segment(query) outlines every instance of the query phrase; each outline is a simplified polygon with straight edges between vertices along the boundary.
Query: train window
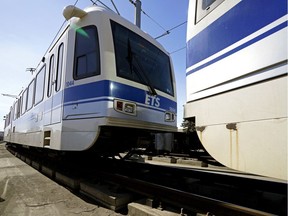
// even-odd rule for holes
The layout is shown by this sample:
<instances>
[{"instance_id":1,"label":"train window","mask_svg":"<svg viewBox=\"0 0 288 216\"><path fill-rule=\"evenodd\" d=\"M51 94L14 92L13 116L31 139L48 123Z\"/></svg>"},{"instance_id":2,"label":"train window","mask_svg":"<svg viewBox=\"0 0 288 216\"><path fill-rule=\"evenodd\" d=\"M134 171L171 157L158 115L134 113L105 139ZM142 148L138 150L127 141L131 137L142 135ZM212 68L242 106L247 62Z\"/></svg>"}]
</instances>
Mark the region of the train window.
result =
<instances>
[{"instance_id":1,"label":"train window","mask_svg":"<svg viewBox=\"0 0 288 216\"><path fill-rule=\"evenodd\" d=\"M4 116L4 122L5 120L4 124L4 128L8 127L7 126L7 115Z\"/></svg>"},{"instance_id":2,"label":"train window","mask_svg":"<svg viewBox=\"0 0 288 216\"><path fill-rule=\"evenodd\" d=\"M61 80L63 68L63 57L64 45L63 43L59 46L58 51L57 66L56 83L55 90L58 91L60 90L61 84Z\"/></svg>"},{"instance_id":3,"label":"train window","mask_svg":"<svg viewBox=\"0 0 288 216\"><path fill-rule=\"evenodd\" d=\"M35 104L37 104L43 100L44 92L45 80L45 76L46 66L45 64L36 76L35 94Z\"/></svg>"},{"instance_id":4,"label":"train window","mask_svg":"<svg viewBox=\"0 0 288 216\"><path fill-rule=\"evenodd\" d=\"M17 119L18 107L18 100L17 100L14 105L14 114L13 119L16 120Z\"/></svg>"},{"instance_id":5,"label":"train window","mask_svg":"<svg viewBox=\"0 0 288 216\"><path fill-rule=\"evenodd\" d=\"M205 10L215 2L217 0L203 0L202 3L202 10Z\"/></svg>"},{"instance_id":6,"label":"train window","mask_svg":"<svg viewBox=\"0 0 288 216\"><path fill-rule=\"evenodd\" d=\"M47 92L47 96L50 97L52 92L53 81L55 68L54 63L54 56L53 54L50 58L49 69L48 84Z\"/></svg>"},{"instance_id":7,"label":"train window","mask_svg":"<svg viewBox=\"0 0 288 216\"><path fill-rule=\"evenodd\" d=\"M22 101L21 114L24 114L26 111L27 105L26 107L27 103L27 89L23 92L22 97Z\"/></svg>"},{"instance_id":8,"label":"train window","mask_svg":"<svg viewBox=\"0 0 288 216\"><path fill-rule=\"evenodd\" d=\"M8 113L5 117L5 128L9 126L9 115Z\"/></svg>"},{"instance_id":9,"label":"train window","mask_svg":"<svg viewBox=\"0 0 288 216\"><path fill-rule=\"evenodd\" d=\"M220 4L225 0L197 0L196 19L196 23L197 23L212 11Z\"/></svg>"},{"instance_id":10,"label":"train window","mask_svg":"<svg viewBox=\"0 0 288 216\"><path fill-rule=\"evenodd\" d=\"M5 129L8 125L9 127L10 122L11 118L10 120L11 115L11 111L6 115L5 122Z\"/></svg>"},{"instance_id":11,"label":"train window","mask_svg":"<svg viewBox=\"0 0 288 216\"><path fill-rule=\"evenodd\" d=\"M34 99L34 91L35 85L35 81L34 78L30 84L29 84L27 92L27 110L31 109L33 105Z\"/></svg>"},{"instance_id":12,"label":"train window","mask_svg":"<svg viewBox=\"0 0 288 216\"><path fill-rule=\"evenodd\" d=\"M8 117L9 119L8 120L8 124L11 124L12 123L11 112L10 110Z\"/></svg>"},{"instance_id":13,"label":"train window","mask_svg":"<svg viewBox=\"0 0 288 216\"><path fill-rule=\"evenodd\" d=\"M11 108L11 114L10 119L11 117L11 123L14 119L14 114L15 104L15 102Z\"/></svg>"},{"instance_id":14,"label":"train window","mask_svg":"<svg viewBox=\"0 0 288 216\"><path fill-rule=\"evenodd\" d=\"M20 116L21 109L21 105L22 97L20 97L17 102L17 109L16 118L19 118Z\"/></svg>"},{"instance_id":15,"label":"train window","mask_svg":"<svg viewBox=\"0 0 288 216\"><path fill-rule=\"evenodd\" d=\"M137 82L154 88L171 95L174 95L172 75L171 71L170 60L169 56L162 51L154 45L135 33L121 25L111 20L111 24L113 35L115 54L117 76Z\"/></svg>"},{"instance_id":16,"label":"train window","mask_svg":"<svg viewBox=\"0 0 288 216\"><path fill-rule=\"evenodd\" d=\"M75 51L74 62L74 79L79 79L93 76L101 74L100 73L100 62L99 45L97 28L94 26L88 26L80 29L82 30L77 30L76 33Z\"/></svg>"}]
</instances>

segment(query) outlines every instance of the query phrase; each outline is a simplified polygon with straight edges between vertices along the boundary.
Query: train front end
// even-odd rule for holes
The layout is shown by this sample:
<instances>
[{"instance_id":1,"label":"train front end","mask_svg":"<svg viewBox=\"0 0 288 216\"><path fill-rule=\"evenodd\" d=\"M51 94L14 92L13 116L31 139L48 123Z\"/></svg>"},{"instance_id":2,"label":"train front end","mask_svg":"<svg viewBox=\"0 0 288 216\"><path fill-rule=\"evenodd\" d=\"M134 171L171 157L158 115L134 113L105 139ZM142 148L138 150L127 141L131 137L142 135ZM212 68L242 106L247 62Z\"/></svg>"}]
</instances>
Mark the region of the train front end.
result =
<instances>
[{"instance_id":1,"label":"train front end","mask_svg":"<svg viewBox=\"0 0 288 216\"><path fill-rule=\"evenodd\" d=\"M100 7L92 7L85 10L87 14L82 19L72 17L70 26L75 26L69 30L68 37L75 45L71 62L75 62L69 70L74 72L66 75L66 86L64 93L63 128L62 147L74 150L83 150L92 148L108 151L120 151L134 147L140 137L149 137L152 133L172 132L177 131L177 111L175 79L171 59L169 55L161 45L151 37L134 25L112 12ZM85 143L79 146L78 142Z\"/></svg>"}]
</instances>

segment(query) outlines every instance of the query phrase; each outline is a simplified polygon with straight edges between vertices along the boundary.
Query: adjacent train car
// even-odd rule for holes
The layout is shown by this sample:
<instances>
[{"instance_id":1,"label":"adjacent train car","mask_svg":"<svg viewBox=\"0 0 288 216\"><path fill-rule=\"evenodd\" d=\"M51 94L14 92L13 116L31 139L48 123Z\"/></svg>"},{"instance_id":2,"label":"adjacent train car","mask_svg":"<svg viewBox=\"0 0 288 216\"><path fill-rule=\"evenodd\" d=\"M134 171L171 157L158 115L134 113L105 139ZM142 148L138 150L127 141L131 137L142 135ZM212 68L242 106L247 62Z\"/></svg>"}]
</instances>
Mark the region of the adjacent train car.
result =
<instances>
[{"instance_id":1,"label":"adjacent train car","mask_svg":"<svg viewBox=\"0 0 288 216\"><path fill-rule=\"evenodd\" d=\"M30 84L19 95L6 117L4 138L6 142L64 151L82 151L94 147L102 151L117 152L129 149L136 143L138 137L147 136L152 132L172 132L177 130L176 119L177 108L176 99L176 88L172 62L168 54L160 44L147 34L131 23L111 11L99 6L92 6L82 10L73 6L67 6L63 12L64 17L68 20L67 25L52 44L35 71L35 75Z\"/></svg>"},{"instance_id":2,"label":"adjacent train car","mask_svg":"<svg viewBox=\"0 0 288 216\"><path fill-rule=\"evenodd\" d=\"M187 100L184 111L184 118L195 124L195 129L200 140L207 151L218 161L228 167L245 172L287 180L287 37L287 0L274 1L266 0L190 0L189 5L187 36L187 63L186 68Z\"/></svg>"}]
</instances>

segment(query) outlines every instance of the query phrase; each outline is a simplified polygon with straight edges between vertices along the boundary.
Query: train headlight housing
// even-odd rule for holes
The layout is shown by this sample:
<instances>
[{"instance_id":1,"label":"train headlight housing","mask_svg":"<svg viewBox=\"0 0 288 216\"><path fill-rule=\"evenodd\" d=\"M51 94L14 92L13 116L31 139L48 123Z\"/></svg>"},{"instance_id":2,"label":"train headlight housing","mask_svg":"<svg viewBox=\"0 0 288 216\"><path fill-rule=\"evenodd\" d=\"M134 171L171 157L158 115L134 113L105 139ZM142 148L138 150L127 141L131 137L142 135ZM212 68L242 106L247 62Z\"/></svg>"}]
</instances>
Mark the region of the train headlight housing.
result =
<instances>
[{"instance_id":1,"label":"train headlight housing","mask_svg":"<svg viewBox=\"0 0 288 216\"><path fill-rule=\"evenodd\" d=\"M119 99L115 100L114 101L114 110L115 110L122 113L130 115L136 116L137 112L137 105L134 103L126 101L118 100Z\"/></svg>"},{"instance_id":2,"label":"train headlight housing","mask_svg":"<svg viewBox=\"0 0 288 216\"><path fill-rule=\"evenodd\" d=\"M175 113L166 111L165 113L165 117L164 117L166 122L174 122L176 118L175 117Z\"/></svg>"}]
</instances>

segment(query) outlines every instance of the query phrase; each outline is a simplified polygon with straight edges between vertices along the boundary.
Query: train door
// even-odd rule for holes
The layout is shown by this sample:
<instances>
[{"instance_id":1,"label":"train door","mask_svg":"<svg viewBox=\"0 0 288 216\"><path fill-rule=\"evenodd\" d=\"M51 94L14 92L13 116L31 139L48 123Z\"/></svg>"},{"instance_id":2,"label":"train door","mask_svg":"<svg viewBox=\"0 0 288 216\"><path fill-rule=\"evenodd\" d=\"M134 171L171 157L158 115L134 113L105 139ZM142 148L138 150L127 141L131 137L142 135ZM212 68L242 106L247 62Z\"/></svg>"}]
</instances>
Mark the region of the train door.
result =
<instances>
[{"instance_id":1,"label":"train door","mask_svg":"<svg viewBox=\"0 0 288 216\"><path fill-rule=\"evenodd\" d=\"M51 55L49 60L48 77L47 95L48 99L45 104L45 112L44 125L49 125L61 122L62 112L62 106L63 94L61 90L60 92L62 80L63 67L64 45L62 42L58 47L58 49L56 53L57 55L53 54Z\"/></svg>"}]
</instances>

